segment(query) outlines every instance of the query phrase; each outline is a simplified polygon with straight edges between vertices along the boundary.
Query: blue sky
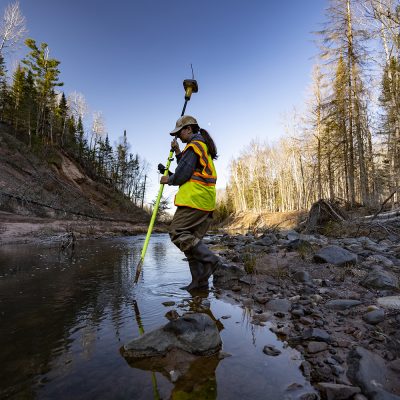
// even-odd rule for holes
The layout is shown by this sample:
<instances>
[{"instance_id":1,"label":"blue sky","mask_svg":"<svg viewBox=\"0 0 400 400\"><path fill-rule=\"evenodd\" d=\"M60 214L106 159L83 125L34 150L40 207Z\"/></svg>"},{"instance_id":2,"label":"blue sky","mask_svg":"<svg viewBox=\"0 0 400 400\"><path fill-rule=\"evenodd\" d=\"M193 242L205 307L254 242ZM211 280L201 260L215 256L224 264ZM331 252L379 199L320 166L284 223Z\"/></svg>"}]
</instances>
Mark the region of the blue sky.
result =
<instances>
[{"instance_id":1,"label":"blue sky","mask_svg":"<svg viewBox=\"0 0 400 400\"><path fill-rule=\"evenodd\" d=\"M21 9L27 21L28 35L38 42L48 42L51 56L60 60L61 77L66 94L75 91L83 93L92 111L102 111L112 144L126 131L132 152L137 153L151 164L149 175L151 186L147 196L148 201L155 197L158 187L157 163L166 161L171 138L168 134L181 112L184 100L183 79L191 77L190 63L194 66L195 77L199 84L199 93L193 95L186 112L196 117L202 127L208 130L216 142L220 155L216 165L219 176L217 187L224 187L228 177L228 164L253 139L272 142L285 134L282 122L284 113L304 103L317 50L312 32L321 28L328 0L205 0L201 1L185 0L117 0L111 1L77 0L20 0ZM173 198L174 189L166 188L165 194ZM9 1L0 0L1 13ZM13 58L26 54L24 47Z\"/></svg>"}]
</instances>

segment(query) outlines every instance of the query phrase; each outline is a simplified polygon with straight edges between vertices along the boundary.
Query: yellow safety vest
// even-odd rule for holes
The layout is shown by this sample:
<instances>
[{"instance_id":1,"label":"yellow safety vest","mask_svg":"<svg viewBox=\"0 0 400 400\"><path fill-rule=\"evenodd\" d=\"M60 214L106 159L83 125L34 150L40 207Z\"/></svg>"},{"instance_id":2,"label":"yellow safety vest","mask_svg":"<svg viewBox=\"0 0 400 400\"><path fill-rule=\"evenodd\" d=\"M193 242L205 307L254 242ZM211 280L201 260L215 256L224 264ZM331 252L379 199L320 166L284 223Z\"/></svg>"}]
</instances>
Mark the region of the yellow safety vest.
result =
<instances>
[{"instance_id":1,"label":"yellow safety vest","mask_svg":"<svg viewBox=\"0 0 400 400\"><path fill-rule=\"evenodd\" d=\"M217 175L213 161L204 142L194 140L186 145L183 153L191 147L199 157L201 168L197 168L189 180L180 186L178 192L175 197L175 206L184 206L207 211L212 211L215 209L216 201L216 186Z\"/></svg>"}]
</instances>

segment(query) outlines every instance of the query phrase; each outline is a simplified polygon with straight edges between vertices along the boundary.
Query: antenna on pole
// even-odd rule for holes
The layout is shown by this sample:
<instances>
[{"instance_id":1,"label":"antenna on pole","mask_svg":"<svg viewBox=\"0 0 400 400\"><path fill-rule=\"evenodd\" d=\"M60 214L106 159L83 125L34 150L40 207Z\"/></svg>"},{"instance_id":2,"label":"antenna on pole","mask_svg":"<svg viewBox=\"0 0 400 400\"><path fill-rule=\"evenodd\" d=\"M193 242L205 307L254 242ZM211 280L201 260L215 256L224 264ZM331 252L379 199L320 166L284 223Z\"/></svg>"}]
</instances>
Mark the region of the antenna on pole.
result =
<instances>
[{"instance_id":1,"label":"antenna on pole","mask_svg":"<svg viewBox=\"0 0 400 400\"><path fill-rule=\"evenodd\" d=\"M190 65L192 73L192 80L195 80L194 75L194 73L192 63Z\"/></svg>"}]
</instances>

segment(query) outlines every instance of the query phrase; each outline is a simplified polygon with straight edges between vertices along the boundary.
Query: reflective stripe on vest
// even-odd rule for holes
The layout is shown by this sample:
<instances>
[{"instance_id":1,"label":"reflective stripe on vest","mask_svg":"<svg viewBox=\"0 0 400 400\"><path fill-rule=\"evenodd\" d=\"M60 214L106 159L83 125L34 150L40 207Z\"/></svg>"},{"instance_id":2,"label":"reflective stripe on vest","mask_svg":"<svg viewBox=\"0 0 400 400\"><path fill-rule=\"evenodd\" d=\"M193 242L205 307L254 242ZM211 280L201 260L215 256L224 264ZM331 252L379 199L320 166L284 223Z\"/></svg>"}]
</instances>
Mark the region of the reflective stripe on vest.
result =
<instances>
[{"instance_id":1,"label":"reflective stripe on vest","mask_svg":"<svg viewBox=\"0 0 400 400\"><path fill-rule=\"evenodd\" d=\"M175 206L185 206L206 211L211 211L215 209L216 197L216 188L215 188L217 176L213 161L208 152L206 144L200 141L192 141L184 149L183 153L190 148L198 155L201 168L196 170L188 181L181 185L177 194L175 197Z\"/></svg>"}]
</instances>

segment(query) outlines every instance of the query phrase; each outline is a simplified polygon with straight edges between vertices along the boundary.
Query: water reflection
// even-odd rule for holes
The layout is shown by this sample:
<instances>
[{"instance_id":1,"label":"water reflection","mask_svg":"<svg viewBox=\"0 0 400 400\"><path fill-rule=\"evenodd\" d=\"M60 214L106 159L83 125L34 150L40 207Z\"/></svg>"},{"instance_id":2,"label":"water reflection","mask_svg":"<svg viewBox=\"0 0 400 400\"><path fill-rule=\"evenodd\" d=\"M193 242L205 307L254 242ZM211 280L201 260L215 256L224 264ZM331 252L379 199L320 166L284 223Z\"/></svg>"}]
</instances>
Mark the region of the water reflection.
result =
<instances>
[{"instance_id":1,"label":"water reflection","mask_svg":"<svg viewBox=\"0 0 400 400\"><path fill-rule=\"evenodd\" d=\"M160 268L166 268L167 247L165 242L158 242L157 244L156 242L152 248L152 255L156 266Z\"/></svg>"},{"instance_id":2,"label":"water reflection","mask_svg":"<svg viewBox=\"0 0 400 400\"><path fill-rule=\"evenodd\" d=\"M104 398L105 392L108 398L141 400L154 398L154 379L160 398L185 398L181 393L201 398L229 399L242 397L256 399L265 397L265 393L270 393L269 398L283 398L286 386L294 380L308 387L288 352L272 359L262 354L262 346L268 343L283 347L268 329L248 325L248 318L238 306L216 299L213 292L191 294L178 289L190 280L190 274L181 252L171 244L167 235L153 235L139 285L132 284L143 241L136 237L102 241L77 241L72 259L68 256L60 256L58 247L21 245L15 246L0 246L0 341L2 348L0 355L0 399L73 399ZM131 368L119 353L120 347L140 334L135 309L135 301L139 305L142 326L149 331L167 323L164 315L169 309L161 304L173 299L180 314L191 311L206 312L218 323L225 351L233 355L221 361L213 358L193 360L185 373L176 381L155 368L152 374L142 368ZM229 313L230 319L221 319Z\"/></svg>"},{"instance_id":3,"label":"water reflection","mask_svg":"<svg viewBox=\"0 0 400 400\"><path fill-rule=\"evenodd\" d=\"M132 367L152 372L153 393L154 399L159 399L159 393L157 381L155 374L156 371L161 373L174 385L169 399L207 399L211 400L217 398L217 383L215 371L220 361L219 354L207 357L198 357L179 350L174 350L165 356L141 360L126 359L127 363ZM207 292L204 292L199 295L187 301L187 307L192 312L200 312L205 313L211 317L216 323L218 330L221 331L224 327L222 323L216 319L210 309L208 304L204 305L203 300L207 299ZM135 316L140 336L145 333L144 327L142 321L138 303L135 300L134 305ZM120 348L121 354L123 354L123 348Z\"/></svg>"},{"instance_id":4,"label":"water reflection","mask_svg":"<svg viewBox=\"0 0 400 400\"><path fill-rule=\"evenodd\" d=\"M202 399L217 399L217 387L216 370L220 360L218 355L207 357L197 357L173 350L167 357L140 361L127 361L131 367L149 371L157 371L163 374L169 381L173 382L173 387L168 399L193 399L197 400ZM175 380L174 378L175 370L168 370L172 365L176 365L178 359L180 363L185 365L185 369L181 364L181 375Z\"/></svg>"},{"instance_id":5,"label":"water reflection","mask_svg":"<svg viewBox=\"0 0 400 400\"><path fill-rule=\"evenodd\" d=\"M135 316L139 331L139 334L142 335L145 333L143 325L141 318L139 307L136 300L134 300L133 303L133 307L135 314ZM155 400L159 400L160 398L158 387L157 380L154 369L151 369L152 375L153 396Z\"/></svg>"}]
</instances>

